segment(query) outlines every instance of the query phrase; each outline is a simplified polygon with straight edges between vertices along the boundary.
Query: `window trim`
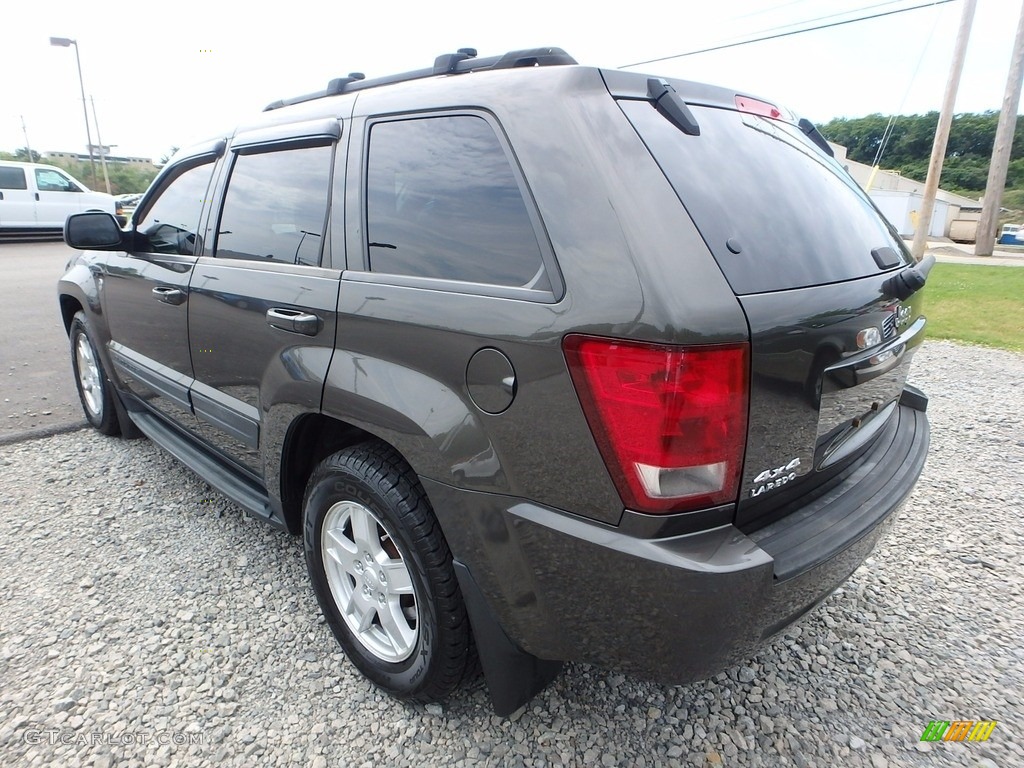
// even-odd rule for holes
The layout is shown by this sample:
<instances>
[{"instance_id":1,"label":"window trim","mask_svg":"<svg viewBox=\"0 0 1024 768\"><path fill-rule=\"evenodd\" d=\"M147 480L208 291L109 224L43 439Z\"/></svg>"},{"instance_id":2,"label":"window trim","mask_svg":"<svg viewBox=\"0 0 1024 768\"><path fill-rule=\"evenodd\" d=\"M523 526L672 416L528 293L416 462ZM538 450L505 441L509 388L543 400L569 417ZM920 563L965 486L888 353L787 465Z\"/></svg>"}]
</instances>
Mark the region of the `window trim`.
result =
<instances>
[{"instance_id":1,"label":"window trim","mask_svg":"<svg viewBox=\"0 0 1024 768\"><path fill-rule=\"evenodd\" d=\"M329 265L332 259L331 240L331 212L337 156L337 145L342 134L339 121L333 120L338 126L338 139L328 135L278 137L268 141L231 148L231 154L224 171L224 181L218 193L216 208L211 211L210 222L213 226L213 241L207 255L225 264L229 262L268 265L275 264L283 267L324 268L325 260ZM218 256L220 227L235 168L241 157L282 152L313 147L328 147L329 154L326 203L321 232L318 264L314 265L280 261Z\"/></svg>"},{"instance_id":2,"label":"window trim","mask_svg":"<svg viewBox=\"0 0 1024 768\"><path fill-rule=\"evenodd\" d=\"M336 118L327 118L260 128L238 133L232 140L232 151L238 153L259 153L269 148L302 143L306 141L332 143L338 141L342 135L342 128L340 120Z\"/></svg>"},{"instance_id":3,"label":"window trim","mask_svg":"<svg viewBox=\"0 0 1024 768\"><path fill-rule=\"evenodd\" d=\"M363 125L361 161L359 168L360 264L350 264L343 278L361 282L524 300L552 304L561 301L565 293L565 285L547 232L534 197L519 162L503 128L493 113L482 108L468 107L373 115L366 118ZM540 290L496 284L433 278L374 271L370 268L368 232L368 182L370 135L374 124L459 116L482 118L491 127L505 156L520 193L549 279L550 290Z\"/></svg>"}]
</instances>

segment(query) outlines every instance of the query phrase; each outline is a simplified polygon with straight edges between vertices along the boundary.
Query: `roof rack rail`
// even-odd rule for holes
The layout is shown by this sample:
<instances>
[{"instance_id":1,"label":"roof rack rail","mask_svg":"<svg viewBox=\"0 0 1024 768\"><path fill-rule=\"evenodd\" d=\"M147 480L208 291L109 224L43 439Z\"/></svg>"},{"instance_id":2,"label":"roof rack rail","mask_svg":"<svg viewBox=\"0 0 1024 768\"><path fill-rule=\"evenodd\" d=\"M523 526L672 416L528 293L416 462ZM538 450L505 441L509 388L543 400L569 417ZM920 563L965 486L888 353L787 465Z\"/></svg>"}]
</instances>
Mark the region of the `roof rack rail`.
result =
<instances>
[{"instance_id":1,"label":"roof rack rail","mask_svg":"<svg viewBox=\"0 0 1024 768\"><path fill-rule=\"evenodd\" d=\"M528 67L572 65L579 63L561 48L545 47L511 51L502 55L483 58L477 58L476 48L461 48L455 53L444 54L436 58L433 67L370 79L366 79L364 73L354 72L345 77L332 79L324 90L275 101L265 107L263 112L327 97L376 87L446 74L461 74L485 70L495 70Z\"/></svg>"}]
</instances>

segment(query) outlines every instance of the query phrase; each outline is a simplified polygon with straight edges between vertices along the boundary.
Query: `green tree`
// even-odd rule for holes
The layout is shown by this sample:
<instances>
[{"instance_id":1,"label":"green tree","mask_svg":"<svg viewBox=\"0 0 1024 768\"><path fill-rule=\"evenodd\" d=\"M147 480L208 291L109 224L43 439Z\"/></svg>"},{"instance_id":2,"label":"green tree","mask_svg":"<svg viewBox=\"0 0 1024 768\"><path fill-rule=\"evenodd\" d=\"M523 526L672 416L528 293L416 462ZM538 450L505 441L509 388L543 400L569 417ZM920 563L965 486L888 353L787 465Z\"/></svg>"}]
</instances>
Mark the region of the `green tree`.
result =
<instances>
[{"instance_id":1,"label":"green tree","mask_svg":"<svg viewBox=\"0 0 1024 768\"><path fill-rule=\"evenodd\" d=\"M966 113L955 115L952 123L941 182L944 188L975 196L984 192L999 112L987 111L980 113ZM884 168L896 169L905 176L921 181L925 180L938 119L937 111L921 115L897 116L886 142L880 164ZM822 134L830 140L845 146L851 160L869 164L873 163L890 119L878 113L859 118L835 119L821 126ZM1006 190L1024 186L1024 120L1019 120L1015 133Z\"/></svg>"},{"instance_id":2,"label":"green tree","mask_svg":"<svg viewBox=\"0 0 1024 768\"><path fill-rule=\"evenodd\" d=\"M30 152L28 148L18 148L14 153L0 152L0 159L4 160L22 162L32 162L37 163L42 162L41 156L37 151L33 150Z\"/></svg>"}]
</instances>

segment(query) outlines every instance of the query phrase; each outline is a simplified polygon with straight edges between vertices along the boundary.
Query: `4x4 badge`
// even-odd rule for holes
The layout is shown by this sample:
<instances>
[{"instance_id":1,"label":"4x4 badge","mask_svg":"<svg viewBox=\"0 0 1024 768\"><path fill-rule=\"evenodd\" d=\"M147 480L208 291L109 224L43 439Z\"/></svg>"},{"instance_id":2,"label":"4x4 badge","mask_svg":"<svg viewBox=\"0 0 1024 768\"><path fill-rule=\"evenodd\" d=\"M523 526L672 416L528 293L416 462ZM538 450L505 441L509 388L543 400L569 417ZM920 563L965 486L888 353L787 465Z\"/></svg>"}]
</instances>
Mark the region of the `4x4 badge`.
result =
<instances>
[{"instance_id":1,"label":"4x4 badge","mask_svg":"<svg viewBox=\"0 0 1024 768\"><path fill-rule=\"evenodd\" d=\"M753 482L761 485L751 489L751 497L755 497L766 491L774 490L790 482L796 478L797 474L795 470L800 466L800 458L796 457L784 465L771 469L767 469L761 472L755 477Z\"/></svg>"}]
</instances>

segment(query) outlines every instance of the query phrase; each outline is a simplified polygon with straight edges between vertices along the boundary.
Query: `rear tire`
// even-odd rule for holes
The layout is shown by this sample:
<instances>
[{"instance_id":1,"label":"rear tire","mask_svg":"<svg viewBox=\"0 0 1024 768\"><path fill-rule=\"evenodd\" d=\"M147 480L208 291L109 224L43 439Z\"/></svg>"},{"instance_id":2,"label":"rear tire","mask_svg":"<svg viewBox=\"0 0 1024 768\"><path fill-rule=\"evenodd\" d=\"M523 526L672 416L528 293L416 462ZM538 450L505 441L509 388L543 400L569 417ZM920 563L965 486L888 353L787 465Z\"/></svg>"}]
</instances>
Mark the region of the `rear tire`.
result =
<instances>
[{"instance_id":1,"label":"rear tire","mask_svg":"<svg viewBox=\"0 0 1024 768\"><path fill-rule=\"evenodd\" d=\"M395 697L421 702L443 700L463 679L470 661L470 624L452 565L452 555L417 477L395 450L381 443L371 442L345 448L320 462L307 484L304 502L304 540L307 565L315 594L329 626L351 661L371 681Z\"/></svg>"},{"instance_id":2,"label":"rear tire","mask_svg":"<svg viewBox=\"0 0 1024 768\"><path fill-rule=\"evenodd\" d=\"M110 436L120 435L121 431L113 399L115 395L91 335L87 319L82 311L76 313L71 323L69 336L71 348L72 363L77 390L87 419L92 426L103 434Z\"/></svg>"}]
</instances>

